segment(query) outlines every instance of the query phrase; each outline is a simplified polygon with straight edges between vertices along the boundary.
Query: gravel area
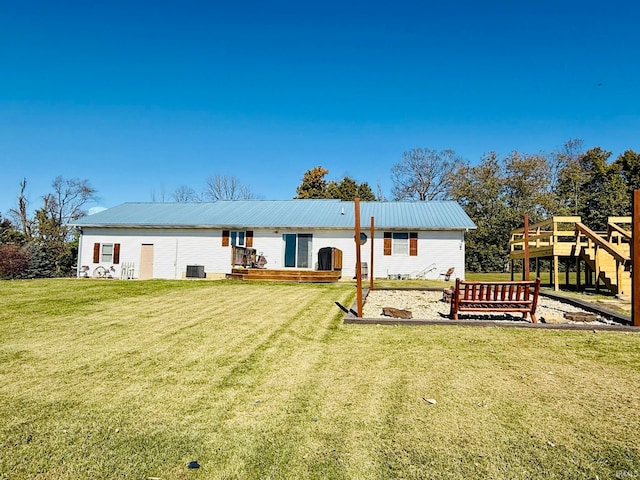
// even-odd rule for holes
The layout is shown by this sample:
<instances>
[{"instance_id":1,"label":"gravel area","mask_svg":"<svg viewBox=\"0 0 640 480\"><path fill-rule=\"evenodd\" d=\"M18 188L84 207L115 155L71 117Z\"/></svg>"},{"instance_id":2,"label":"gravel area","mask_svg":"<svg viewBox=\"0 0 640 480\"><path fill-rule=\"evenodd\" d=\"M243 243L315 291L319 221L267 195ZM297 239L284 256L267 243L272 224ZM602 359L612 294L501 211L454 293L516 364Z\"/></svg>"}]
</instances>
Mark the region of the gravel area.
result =
<instances>
[{"instance_id":1,"label":"gravel area","mask_svg":"<svg viewBox=\"0 0 640 480\"><path fill-rule=\"evenodd\" d=\"M442 291L394 290L375 290L369 292L363 307L363 318L391 318L382 315L382 308L389 307L411 311L413 319L438 319L449 316L449 304L441 301L442 297ZM540 296L536 313L537 321L549 323L574 323L564 318L564 314L568 312L587 312L579 308L565 303ZM475 318L480 319L500 319L522 321L522 316L516 313L510 314L491 313L485 314L480 314L461 312L459 318L471 319ZM598 321L590 323L611 323L598 316Z\"/></svg>"}]
</instances>

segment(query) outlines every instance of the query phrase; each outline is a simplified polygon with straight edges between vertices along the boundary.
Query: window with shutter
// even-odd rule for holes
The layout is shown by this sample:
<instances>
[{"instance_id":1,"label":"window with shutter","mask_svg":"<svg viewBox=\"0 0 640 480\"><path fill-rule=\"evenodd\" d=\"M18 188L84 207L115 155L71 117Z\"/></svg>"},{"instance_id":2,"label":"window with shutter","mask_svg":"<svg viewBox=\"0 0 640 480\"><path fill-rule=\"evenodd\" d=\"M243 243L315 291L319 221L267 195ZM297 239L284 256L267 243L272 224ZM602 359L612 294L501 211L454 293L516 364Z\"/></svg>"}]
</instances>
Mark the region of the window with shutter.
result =
<instances>
[{"instance_id":1,"label":"window with shutter","mask_svg":"<svg viewBox=\"0 0 640 480\"><path fill-rule=\"evenodd\" d=\"M229 243L230 231L228 230L223 230L222 233L222 246L225 247L229 246L230 241Z\"/></svg>"},{"instance_id":2,"label":"window with shutter","mask_svg":"<svg viewBox=\"0 0 640 480\"><path fill-rule=\"evenodd\" d=\"M101 262L107 263L111 263L113 262L114 250L114 245L112 244L104 244L102 245L101 254Z\"/></svg>"},{"instance_id":3,"label":"window with shutter","mask_svg":"<svg viewBox=\"0 0 640 480\"><path fill-rule=\"evenodd\" d=\"M246 231L246 247L250 248L253 247L253 231Z\"/></svg>"},{"instance_id":4,"label":"window with shutter","mask_svg":"<svg viewBox=\"0 0 640 480\"><path fill-rule=\"evenodd\" d=\"M383 246L384 254L385 256L393 254L392 253L392 232L384 232L384 248Z\"/></svg>"}]
</instances>

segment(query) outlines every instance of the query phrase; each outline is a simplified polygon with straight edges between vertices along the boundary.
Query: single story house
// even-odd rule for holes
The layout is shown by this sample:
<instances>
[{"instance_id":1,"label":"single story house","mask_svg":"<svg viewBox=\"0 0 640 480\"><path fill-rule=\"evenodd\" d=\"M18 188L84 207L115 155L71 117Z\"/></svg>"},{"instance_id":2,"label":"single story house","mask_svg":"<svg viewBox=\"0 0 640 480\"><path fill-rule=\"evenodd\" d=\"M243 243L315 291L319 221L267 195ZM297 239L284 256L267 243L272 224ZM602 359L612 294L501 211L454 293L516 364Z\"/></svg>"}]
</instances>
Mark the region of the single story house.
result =
<instances>
[{"instance_id":1,"label":"single story house","mask_svg":"<svg viewBox=\"0 0 640 480\"><path fill-rule=\"evenodd\" d=\"M342 278L351 279L355 276L356 250L354 238L355 213L354 202L337 200L296 200L271 201L263 200L221 201L207 203L126 203L79 219L73 224L79 229L78 276L89 276L101 266L115 277L176 279L185 278L189 266L197 266L209 277L221 277L232 271L232 246L251 247L266 259L267 269L317 269L319 249L330 247L342 250ZM451 267L455 268L455 275L464 278L465 252L465 232L477 227L457 203L449 201L432 202L360 202L361 232L370 237L372 216L374 225L374 277L381 278L392 276L436 278ZM371 242L368 238L361 247L361 262L369 262Z\"/></svg>"}]
</instances>

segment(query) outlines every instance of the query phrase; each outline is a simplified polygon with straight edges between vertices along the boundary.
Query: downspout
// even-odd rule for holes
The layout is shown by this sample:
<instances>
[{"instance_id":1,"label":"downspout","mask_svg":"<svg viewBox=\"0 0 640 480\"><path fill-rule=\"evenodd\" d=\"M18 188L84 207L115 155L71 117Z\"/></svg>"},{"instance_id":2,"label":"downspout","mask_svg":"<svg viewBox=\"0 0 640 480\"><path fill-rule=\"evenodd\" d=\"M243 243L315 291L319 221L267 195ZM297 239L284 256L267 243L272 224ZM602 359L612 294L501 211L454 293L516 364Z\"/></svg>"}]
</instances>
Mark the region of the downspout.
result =
<instances>
[{"instance_id":1,"label":"downspout","mask_svg":"<svg viewBox=\"0 0 640 480\"><path fill-rule=\"evenodd\" d=\"M82 227L78 227L80 234L78 242L78 247L76 271L76 278L80 278L81 264L82 254L83 236L83 232Z\"/></svg>"},{"instance_id":2,"label":"downspout","mask_svg":"<svg viewBox=\"0 0 640 480\"><path fill-rule=\"evenodd\" d=\"M178 250L178 243L179 241L176 237L175 259L174 260L174 279L178 279L177 274L177 268Z\"/></svg>"}]
</instances>

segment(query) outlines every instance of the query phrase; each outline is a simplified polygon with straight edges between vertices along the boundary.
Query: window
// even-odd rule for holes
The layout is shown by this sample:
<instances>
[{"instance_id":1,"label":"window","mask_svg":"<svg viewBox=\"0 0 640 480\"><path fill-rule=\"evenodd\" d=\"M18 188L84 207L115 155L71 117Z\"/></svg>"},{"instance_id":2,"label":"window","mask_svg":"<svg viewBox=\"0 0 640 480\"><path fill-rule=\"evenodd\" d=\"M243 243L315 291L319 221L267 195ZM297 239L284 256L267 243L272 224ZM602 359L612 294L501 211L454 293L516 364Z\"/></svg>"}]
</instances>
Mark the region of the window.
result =
<instances>
[{"instance_id":1,"label":"window","mask_svg":"<svg viewBox=\"0 0 640 480\"><path fill-rule=\"evenodd\" d=\"M111 263L113 259L113 244L102 244L101 258L101 262L107 263Z\"/></svg>"},{"instance_id":2,"label":"window","mask_svg":"<svg viewBox=\"0 0 640 480\"><path fill-rule=\"evenodd\" d=\"M384 255L391 255L406 256L404 255L414 256L418 256L418 236L417 232L384 232L384 240L383 251Z\"/></svg>"},{"instance_id":3,"label":"window","mask_svg":"<svg viewBox=\"0 0 640 480\"><path fill-rule=\"evenodd\" d=\"M230 231L230 242L231 246L245 246L245 232L243 231Z\"/></svg>"},{"instance_id":4,"label":"window","mask_svg":"<svg viewBox=\"0 0 640 480\"><path fill-rule=\"evenodd\" d=\"M309 268L312 263L312 234L283 234L284 248L284 260L283 265L286 267Z\"/></svg>"},{"instance_id":5,"label":"window","mask_svg":"<svg viewBox=\"0 0 640 480\"><path fill-rule=\"evenodd\" d=\"M402 233L393 233L392 252L393 255L408 255L409 251L408 239L409 237L408 233L400 232Z\"/></svg>"},{"instance_id":6,"label":"window","mask_svg":"<svg viewBox=\"0 0 640 480\"><path fill-rule=\"evenodd\" d=\"M248 247L248 248L253 246L253 231L248 230L246 231L238 231L222 230L222 247L234 246L243 247Z\"/></svg>"},{"instance_id":7,"label":"window","mask_svg":"<svg viewBox=\"0 0 640 480\"><path fill-rule=\"evenodd\" d=\"M93 263L107 263L120 264L120 243L110 244L106 244L94 243L93 254Z\"/></svg>"}]
</instances>

